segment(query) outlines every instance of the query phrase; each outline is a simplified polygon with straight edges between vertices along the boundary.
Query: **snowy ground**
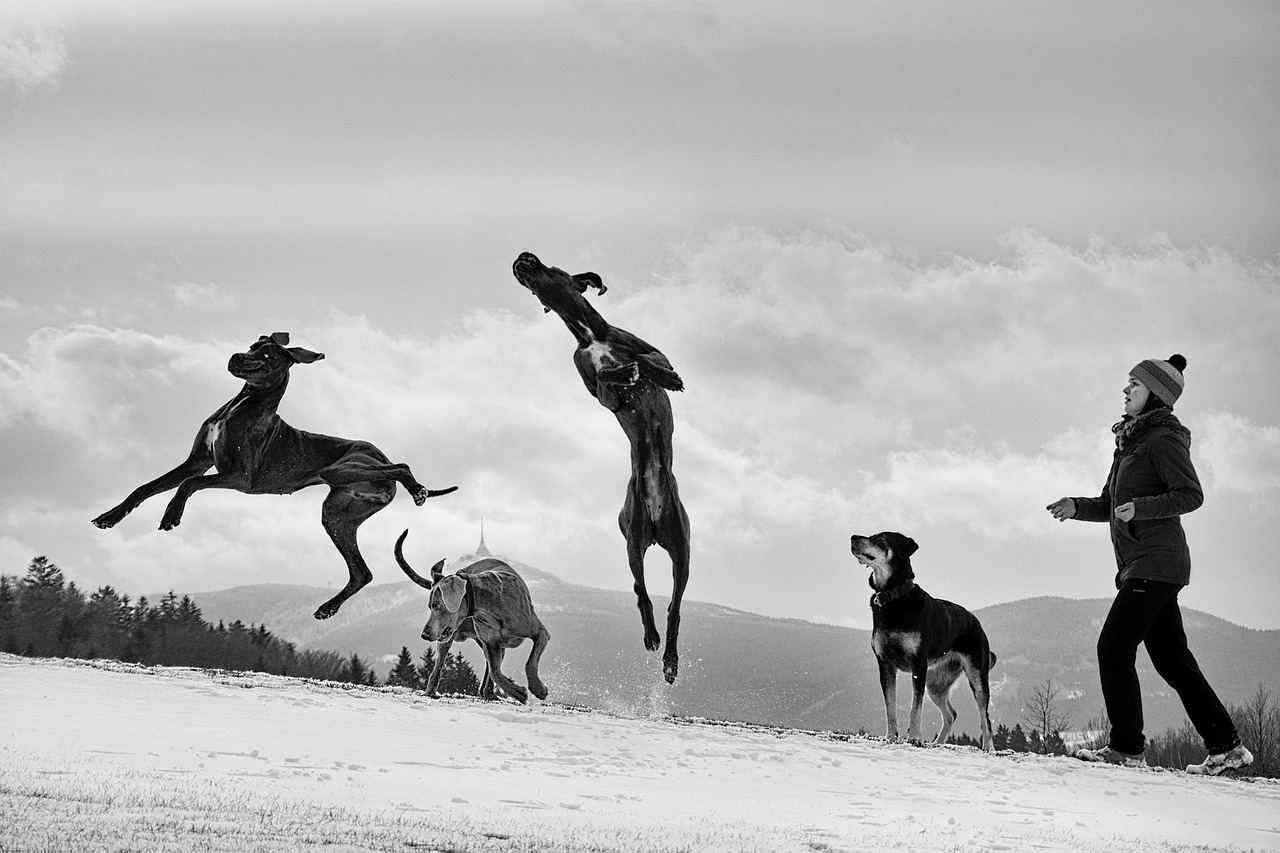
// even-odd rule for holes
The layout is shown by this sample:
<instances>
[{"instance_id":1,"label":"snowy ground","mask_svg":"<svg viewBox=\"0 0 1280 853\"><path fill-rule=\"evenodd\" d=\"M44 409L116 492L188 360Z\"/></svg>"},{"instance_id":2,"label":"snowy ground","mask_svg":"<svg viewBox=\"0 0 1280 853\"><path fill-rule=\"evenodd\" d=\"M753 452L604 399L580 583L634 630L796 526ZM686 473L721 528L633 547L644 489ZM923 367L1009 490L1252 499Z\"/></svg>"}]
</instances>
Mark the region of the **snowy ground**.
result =
<instances>
[{"instance_id":1,"label":"snowy ground","mask_svg":"<svg viewBox=\"0 0 1280 853\"><path fill-rule=\"evenodd\" d=\"M1280 784L1085 765L1070 759L994 756L959 748L914 748L867 739L588 712L549 704L530 707L465 700L433 700L399 689L348 688L265 676L0 656L0 850L90 851L297 850L324 843L330 851L779 851L1069 851L1280 850Z\"/></svg>"}]
</instances>

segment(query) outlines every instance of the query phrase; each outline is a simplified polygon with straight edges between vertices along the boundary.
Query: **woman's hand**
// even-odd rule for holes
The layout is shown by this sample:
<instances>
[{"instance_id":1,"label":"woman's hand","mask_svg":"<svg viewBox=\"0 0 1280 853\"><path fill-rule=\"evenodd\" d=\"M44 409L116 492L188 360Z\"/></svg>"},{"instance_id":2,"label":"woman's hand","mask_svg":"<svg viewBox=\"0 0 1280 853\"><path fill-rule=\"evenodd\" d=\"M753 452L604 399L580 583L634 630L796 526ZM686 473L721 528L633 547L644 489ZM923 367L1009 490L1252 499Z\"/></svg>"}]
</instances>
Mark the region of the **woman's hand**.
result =
<instances>
[{"instance_id":1,"label":"woman's hand","mask_svg":"<svg viewBox=\"0 0 1280 853\"><path fill-rule=\"evenodd\" d=\"M1114 513L1115 517L1122 522L1129 522L1134 518L1135 512L1135 507L1134 502L1130 501L1115 508Z\"/></svg>"},{"instance_id":2,"label":"woman's hand","mask_svg":"<svg viewBox=\"0 0 1280 853\"><path fill-rule=\"evenodd\" d=\"M1076 513L1076 507L1073 499L1064 496L1057 501L1048 505L1046 508L1055 518L1061 522L1074 517Z\"/></svg>"}]
</instances>

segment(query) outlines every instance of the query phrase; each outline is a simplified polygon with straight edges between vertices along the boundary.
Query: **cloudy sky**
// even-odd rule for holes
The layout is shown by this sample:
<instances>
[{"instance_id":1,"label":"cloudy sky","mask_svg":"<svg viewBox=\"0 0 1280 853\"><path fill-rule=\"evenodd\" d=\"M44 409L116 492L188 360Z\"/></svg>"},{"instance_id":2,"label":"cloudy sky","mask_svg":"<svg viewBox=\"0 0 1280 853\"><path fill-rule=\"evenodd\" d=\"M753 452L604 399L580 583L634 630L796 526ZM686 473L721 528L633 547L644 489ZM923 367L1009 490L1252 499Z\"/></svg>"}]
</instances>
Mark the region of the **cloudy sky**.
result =
<instances>
[{"instance_id":1,"label":"cloudy sky","mask_svg":"<svg viewBox=\"0 0 1280 853\"><path fill-rule=\"evenodd\" d=\"M400 580L390 546L405 527L416 564L473 550L483 516L489 547L574 582L627 590L631 582L616 521L629 469L625 439L613 418L587 395L571 364L572 338L511 276L510 263L525 249L570 272L597 271L610 289L593 300L603 316L663 349L688 386L675 396L675 470L694 530L690 597L779 616L868 625L867 585L848 551L849 534L899 529L920 542L916 571L927 590L973 607L1035 596L1110 596L1114 567L1105 526L1054 522L1043 507L1055 498L1101 491L1128 369L1144 357L1187 356L1187 391L1178 403L1208 500L1185 520L1195 567L1183 603L1258 629L1280 624L1280 4L481 3L161 2L5 3L0 5L0 570L15 575L43 553L86 588L193 592L266 581L340 586L346 570L318 523L323 488L275 498L206 490L193 498L177 531L157 531L167 497L154 498L110 532L88 521L185 457L200 421L240 389L225 361L263 334L281 330L327 359L297 368L280 413L299 429L371 440L430 486L461 488L418 509L404 494L360 530L377 583ZM649 553L650 588L669 591L669 562L659 549Z\"/></svg>"}]
</instances>

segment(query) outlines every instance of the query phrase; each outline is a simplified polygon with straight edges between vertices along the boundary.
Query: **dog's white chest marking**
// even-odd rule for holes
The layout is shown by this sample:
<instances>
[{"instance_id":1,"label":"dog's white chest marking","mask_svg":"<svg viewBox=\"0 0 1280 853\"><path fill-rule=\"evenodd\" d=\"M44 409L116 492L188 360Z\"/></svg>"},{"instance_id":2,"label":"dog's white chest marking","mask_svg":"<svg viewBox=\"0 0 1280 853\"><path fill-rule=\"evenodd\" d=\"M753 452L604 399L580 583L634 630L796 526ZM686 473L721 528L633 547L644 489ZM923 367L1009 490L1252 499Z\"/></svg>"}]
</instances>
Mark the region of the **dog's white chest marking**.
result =
<instances>
[{"instance_id":1,"label":"dog's white chest marking","mask_svg":"<svg viewBox=\"0 0 1280 853\"><path fill-rule=\"evenodd\" d=\"M921 634L917 632L887 632L875 634L873 638L873 648L877 657L894 660L913 657L919 650L921 642Z\"/></svg>"},{"instance_id":2,"label":"dog's white chest marking","mask_svg":"<svg viewBox=\"0 0 1280 853\"><path fill-rule=\"evenodd\" d=\"M217 451L217 447L223 431L223 423L219 420L209 424L206 436L206 445L208 450L211 455L215 455Z\"/></svg>"},{"instance_id":3,"label":"dog's white chest marking","mask_svg":"<svg viewBox=\"0 0 1280 853\"><path fill-rule=\"evenodd\" d=\"M606 343L595 340L584 349L594 369L599 370L617 366L622 363L614 354L611 347Z\"/></svg>"}]
</instances>

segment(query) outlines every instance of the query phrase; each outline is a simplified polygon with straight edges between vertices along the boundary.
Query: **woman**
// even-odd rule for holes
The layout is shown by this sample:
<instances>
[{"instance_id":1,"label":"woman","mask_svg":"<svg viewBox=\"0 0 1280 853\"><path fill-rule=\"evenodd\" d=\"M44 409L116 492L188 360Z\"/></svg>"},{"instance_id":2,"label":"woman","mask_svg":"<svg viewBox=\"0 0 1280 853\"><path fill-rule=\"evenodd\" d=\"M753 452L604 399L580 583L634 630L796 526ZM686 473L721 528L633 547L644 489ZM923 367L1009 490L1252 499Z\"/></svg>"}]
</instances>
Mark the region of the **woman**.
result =
<instances>
[{"instance_id":1,"label":"woman","mask_svg":"<svg viewBox=\"0 0 1280 853\"><path fill-rule=\"evenodd\" d=\"M1190 433L1171 411L1183 389L1186 360L1175 354L1166 361L1146 359L1132 369L1125 391L1125 415L1114 427L1116 447L1109 475L1100 497L1064 497L1046 507L1057 520L1108 521L1117 564L1117 594L1101 632L1097 647L1102 691L1111 726L1109 744L1101 749L1081 749L1076 756L1085 760L1132 766L1145 766L1141 692L1135 664L1138 644L1144 643L1158 674L1174 688L1209 753L1203 764L1187 766L1187 772L1214 775L1248 765L1253 757L1240 741L1233 722L1189 651L1176 596L1190 580L1190 556L1179 516L1199 508L1204 496L1189 454Z\"/></svg>"}]
</instances>

